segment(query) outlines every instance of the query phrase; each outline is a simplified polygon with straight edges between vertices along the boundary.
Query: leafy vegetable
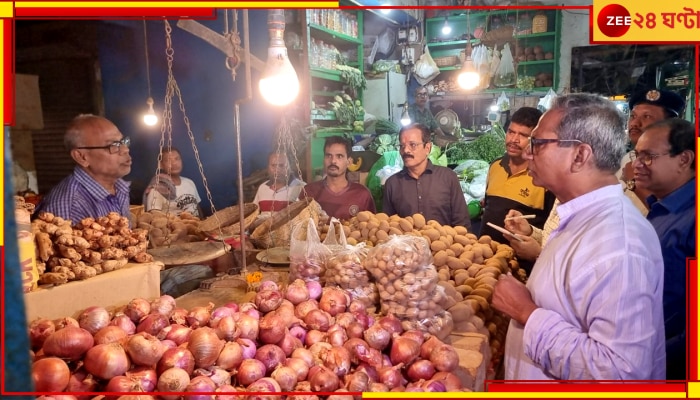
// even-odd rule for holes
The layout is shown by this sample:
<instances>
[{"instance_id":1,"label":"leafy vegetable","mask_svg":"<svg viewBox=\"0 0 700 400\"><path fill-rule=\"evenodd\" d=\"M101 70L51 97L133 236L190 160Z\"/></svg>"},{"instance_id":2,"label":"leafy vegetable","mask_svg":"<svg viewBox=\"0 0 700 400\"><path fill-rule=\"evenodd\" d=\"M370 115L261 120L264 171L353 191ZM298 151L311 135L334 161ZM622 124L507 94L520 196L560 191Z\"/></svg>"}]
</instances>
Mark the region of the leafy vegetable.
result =
<instances>
[{"instance_id":1,"label":"leafy vegetable","mask_svg":"<svg viewBox=\"0 0 700 400\"><path fill-rule=\"evenodd\" d=\"M352 67L338 64L335 68L336 70L340 71L340 77L343 82L346 83L356 90L366 89L366 79L363 74L359 69Z\"/></svg>"},{"instance_id":2,"label":"leafy vegetable","mask_svg":"<svg viewBox=\"0 0 700 400\"><path fill-rule=\"evenodd\" d=\"M447 146L445 153L447 154L448 164L459 164L464 161L469 160L482 160L490 163L494 160L502 156L505 152L505 134L500 126L495 125L490 133L484 133L476 139L470 142L458 142Z\"/></svg>"},{"instance_id":3,"label":"leafy vegetable","mask_svg":"<svg viewBox=\"0 0 700 400\"><path fill-rule=\"evenodd\" d=\"M386 151L396 151L398 147L397 138L399 137L386 134L382 134L378 136L370 143L369 148L373 151L382 156Z\"/></svg>"},{"instance_id":4,"label":"leafy vegetable","mask_svg":"<svg viewBox=\"0 0 700 400\"><path fill-rule=\"evenodd\" d=\"M448 161L446 155L441 150L439 146L435 145L431 146L431 151L428 157L431 162L435 165L444 166L446 167L448 165Z\"/></svg>"},{"instance_id":5,"label":"leafy vegetable","mask_svg":"<svg viewBox=\"0 0 700 400\"><path fill-rule=\"evenodd\" d=\"M375 124L375 129L376 133L380 135L382 134L397 135L400 129L398 125L392 121L382 118L378 118Z\"/></svg>"}]
</instances>

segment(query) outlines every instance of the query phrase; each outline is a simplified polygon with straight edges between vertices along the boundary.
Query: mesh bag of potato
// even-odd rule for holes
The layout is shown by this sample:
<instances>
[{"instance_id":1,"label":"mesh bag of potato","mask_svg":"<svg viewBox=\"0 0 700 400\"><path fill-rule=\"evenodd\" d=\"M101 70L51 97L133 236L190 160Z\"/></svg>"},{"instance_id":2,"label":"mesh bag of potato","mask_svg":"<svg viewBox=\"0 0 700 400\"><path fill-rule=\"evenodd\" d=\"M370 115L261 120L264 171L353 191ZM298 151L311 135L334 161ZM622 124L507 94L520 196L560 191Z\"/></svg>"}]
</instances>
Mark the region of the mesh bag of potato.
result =
<instances>
[{"instance_id":1,"label":"mesh bag of potato","mask_svg":"<svg viewBox=\"0 0 700 400\"><path fill-rule=\"evenodd\" d=\"M347 244L346 237L339 220L332 218L324 244L328 247L330 256L326 259L324 279L326 285L334 285L346 290L352 295L353 299L357 299L368 308L375 307L379 299L376 285L370 282L370 277L362 264L369 250L364 243L353 246Z\"/></svg>"},{"instance_id":2,"label":"mesh bag of potato","mask_svg":"<svg viewBox=\"0 0 700 400\"><path fill-rule=\"evenodd\" d=\"M435 267L431 264L433 260L429 243L422 237L406 235L392 235L388 241L371 249L364 262L364 266L374 279L379 293L381 314L392 314L401 320L404 329L420 329L444 339L452 329L452 317L445 309L446 296L443 288L438 285L439 277Z\"/></svg>"},{"instance_id":3,"label":"mesh bag of potato","mask_svg":"<svg viewBox=\"0 0 700 400\"><path fill-rule=\"evenodd\" d=\"M321 242L316 226L316 222L312 217L307 220L299 222L292 227L289 258L290 262L289 282L299 279L305 281L320 281L325 271L325 262L329 252L328 247Z\"/></svg>"}]
</instances>

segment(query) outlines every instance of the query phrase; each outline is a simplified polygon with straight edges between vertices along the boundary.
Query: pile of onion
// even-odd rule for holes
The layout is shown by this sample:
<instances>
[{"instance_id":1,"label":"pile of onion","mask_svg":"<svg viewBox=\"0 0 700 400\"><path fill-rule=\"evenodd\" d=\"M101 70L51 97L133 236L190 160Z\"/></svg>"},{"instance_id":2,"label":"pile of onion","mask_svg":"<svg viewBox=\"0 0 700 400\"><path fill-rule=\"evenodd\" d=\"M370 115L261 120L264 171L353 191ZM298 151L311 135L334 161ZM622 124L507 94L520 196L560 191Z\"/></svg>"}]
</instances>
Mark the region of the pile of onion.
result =
<instances>
[{"instance_id":1,"label":"pile of onion","mask_svg":"<svg viewBox=\"0 0 700 400\"><path fill-rule=\"evenodd\" d=\"M54 392L145 392L165 392L163 399L178 399L176 392L191 392L187 399L211 398L194 392L218 392L216 399L242 398L237 392L337 392L332 399L351 398L353 393L371 391L461 391L460 379L453 373L459 361L456 351L434 336L418 331L404 331L399 320L393 316L376 317L368 314L364 306L344 290L296 280L284 289L272 282L263 282L252 303L230 304L215 308L212 303L189 310L178 308L170 295L155 299L135 299L113 314L101 307L89 307L80 314L77 320L70 318L52 321L40 318L28 325L33 356L32 376L37 391Z\"/></svg>"}]
</instances>

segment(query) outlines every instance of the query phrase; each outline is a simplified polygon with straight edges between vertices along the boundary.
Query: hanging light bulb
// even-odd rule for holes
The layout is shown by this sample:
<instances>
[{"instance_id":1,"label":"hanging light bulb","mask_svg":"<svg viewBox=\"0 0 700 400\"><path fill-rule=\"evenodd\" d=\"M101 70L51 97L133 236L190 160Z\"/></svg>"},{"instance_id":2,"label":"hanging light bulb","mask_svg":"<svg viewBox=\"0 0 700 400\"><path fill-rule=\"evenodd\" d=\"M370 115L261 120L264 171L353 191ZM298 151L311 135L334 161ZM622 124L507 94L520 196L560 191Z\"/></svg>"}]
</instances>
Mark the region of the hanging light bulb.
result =
<instances>
[{"instance_id":1,"label":"hanging light bulb","mask_svg":"<svg viewBox=\"0 0 700 400\"><path fill-rule=\"evenodd\" d=\"M392 10L388 8L384 8L380 9L380 11L381 13L386 15L391 13ZM381 6L391 6L391 3L388 1L380 1L379 4Z\"/></svg>"},{"instance_id":2,"label":"hanging light bulb","mask_svg":"<svg viewBox=\"0 0 700 400\"><path fill-rule=\"evenodd\" d=\"M153 126L157 124L158 120L158 118L154 111L153 105L154 101L152 97L148 97L147 101L146 102L148 106L148 110L145 115L144 113L143 119L145 124L149 126Z\"/></svg>"},{"instance_id":3,"label":"hanging light bulb","mask_svg":"<svg viewBox=\"0 0 700 400\"><path fill-rule=\"evenodd\" d=\"M472 90L479 86L480 82L480 77L479 73L475 67L472 58L471 36L469 10L467 12L467 45L465 51L465 59L462 67L457 79L458 85L465 90Z\"/></svg>"},{"instance_id":4,"label":"hanging light bulb","mask_svg":"<svg viewBox=\"0 0 700 400\"><path fill-rule=\"evenodd\" d=\"M452 29L448 22L448 17L445 17L445 21L443 26L442 29L442 34L444 35L448 35L451 33Z\"/></svg>"},{"instance_id":5,"label":"hanging light bulb","mask_svg":"<svg viewBox=\"0 0 700 400\"><path fill-rule=\"evenodd\" d=\"M285 18L283 9L273 9L268 11L268 28L270 39L267 62L262 76L259 83L259 87L262 95L265 100L274 105L281 106L291 103L298 95L300 86L297 75L289 59L286 46L283 39L285 26Z\"/></svg>"},{"instance_id":6,"label":"hanging light bulb","mask_svg":"<svg viewBox=\"0 0 700 400\"><path fill-rule=\"evenodd\" d=\"M400 121L402 126L406 126L410 124L411 120L410 116L408 112L408 104L407 101L404 105L403 110Z\"/></svg>"}]
</instances>

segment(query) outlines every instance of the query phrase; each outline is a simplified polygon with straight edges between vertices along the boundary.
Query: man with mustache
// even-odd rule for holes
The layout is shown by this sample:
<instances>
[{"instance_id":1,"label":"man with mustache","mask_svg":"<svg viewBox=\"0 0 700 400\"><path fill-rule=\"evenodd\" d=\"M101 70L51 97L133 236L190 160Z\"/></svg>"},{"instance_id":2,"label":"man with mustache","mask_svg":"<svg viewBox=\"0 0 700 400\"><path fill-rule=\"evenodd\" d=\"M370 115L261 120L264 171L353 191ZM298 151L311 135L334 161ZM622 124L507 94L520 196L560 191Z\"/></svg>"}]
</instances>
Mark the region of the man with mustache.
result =
<instances>
[{"instance_id":1,"label":"man with mustache","mask_svg":"<svg viewBox=\"0 0 700 400\"><path fill-rule=\"evenodd\" d=\"M383 212L389 215L398 214L401 218L418 213L422 214L426 220L435 220L443 225L471 227L471 223L468 208L456 174L452 169L434 165L428 158L432 147L431 138L431 133L425 125L418 123L403 127L399 133L399 150L404 163L403 170L389 177L385 184L383 203Z\"/></svg>"},{"instance_id":2,"label":"man with mustache","mask_svg":"<svg viewBox=\"0 0 700 400\"><path fill-rule=\"evenodd\" d=\"M64 136L64 144L77 164L72 174L65 178L46 195L37 208L35 215L42 211L50 212L75 224L88 217L101 217L113 211L126 216L130 215L129 204L129 196L130 184L122 179L131 169L131 158L129 152L130 139L124 136L114 124L105 118L90 114L82 114L75 117L68 127Z\"/></svg>"},{"instance_id":3,"label":"man with mustache","mask_svg":"<svg viewBox=\"0 0 700 400\"><path fill-rule=\"evenodd\" d=\"M538 109L530 107L520 107L512 116L506 132L506 154L492 163L488 171L486 192L484 200L484 212L482 218L481 235L489 235L493 239L501 243L507 243L508 239L504 237L502 233L488 226L487 221L502 227L505 216L511 208L524 214L532 214L537 217L529 221L531 225L541 228L546 220L555 200L554 195L542 187L533 184L532 177L528 175L528 160L524 158L524 150L527 146L530 135L542 114Z\"/></svg>"},{"instance_id":4,"label":"man with mustache","mask_svg":"<svg viewBox=\"0 0 700 400\"><path fill-rule=\"evenodd\" d=\"M671 91L653 89L637 93L630 98L629 103L630 114L628 124L628 132L631 148L635 147L641 135L648 126L659 121L679 116L685 106L685 101L680 95ZM623 158L621 168L616 175L626 185L626 194L644 216L648 214L646 199L652 193L645 188L635 186L634 173L630 156L632 152L628 152Z\"/></svg>"},{"instance_id":5,"label":"man with mustache","mask_svg":"<svg viewBox=\"0 0 700 400\"><path fill-rule=\"evenodd\" d=\"M277 151L273 151L268 156L268 168L267 166L269 180L261 184L256 193L253 203L258 204L261 212L261 216L268 217L272 212L281 210L286 207L289 203L297 200L301 191L306 184L290 172L288 159L287 155Z\"/></svg>"},{"instance_id":6,"label":"man with mustache","mask_svg":"<svg viewBox=\"0 0 700 400\"><path fill-rule=\"evenodd\" d=\"M324 144L324 168L326 176L321 180L307 184L302 192L301 197L313 198L329 216L344 220L349 219L361 211L376 212L374 201L368 189L359 183L349 182L346 175L347 169L352 160L349 156L351 149L350 141L337 135L327 138Z\"/></svg>"}]
</instances>

